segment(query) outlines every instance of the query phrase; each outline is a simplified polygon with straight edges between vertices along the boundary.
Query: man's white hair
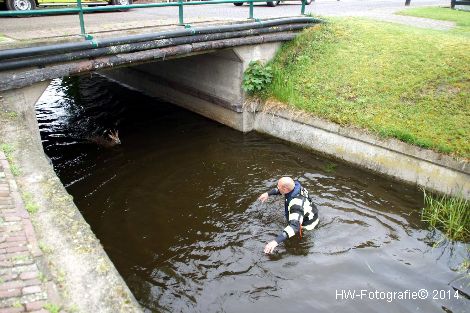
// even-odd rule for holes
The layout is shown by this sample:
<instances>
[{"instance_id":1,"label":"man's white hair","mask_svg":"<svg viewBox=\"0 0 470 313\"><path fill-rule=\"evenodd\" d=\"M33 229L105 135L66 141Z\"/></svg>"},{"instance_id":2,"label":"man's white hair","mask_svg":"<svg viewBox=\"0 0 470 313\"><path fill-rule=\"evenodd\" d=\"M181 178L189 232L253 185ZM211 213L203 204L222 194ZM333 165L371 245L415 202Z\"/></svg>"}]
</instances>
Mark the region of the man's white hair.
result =
<instances>
[{"instance_id":1,"label":"man's white hair","mask_svg":"<svg viewBox=\"0 0 470 313\"><path fill-rule=\"evenodd\" d=\"M293 179L289 177L281 177L278 182L278 186L285 187L283 188L288 188L290 190L294 189L295 185L295 183Z\"/></svg>"}]
</instances>

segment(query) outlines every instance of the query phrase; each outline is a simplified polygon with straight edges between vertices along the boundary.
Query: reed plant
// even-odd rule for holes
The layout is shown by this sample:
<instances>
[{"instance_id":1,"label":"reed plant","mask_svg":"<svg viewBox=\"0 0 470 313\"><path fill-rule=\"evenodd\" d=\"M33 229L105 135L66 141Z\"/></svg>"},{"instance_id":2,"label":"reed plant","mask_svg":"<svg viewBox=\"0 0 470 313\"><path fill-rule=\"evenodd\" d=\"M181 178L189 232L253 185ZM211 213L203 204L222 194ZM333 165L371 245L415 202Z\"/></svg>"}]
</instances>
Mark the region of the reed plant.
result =
<instances>
[{"instance_id":1,"label":"reed plant","mask_svg":"<svg viewBox=\"0 0 470 313\"><path fill-rule=\"evenodd\" d=\"M439 196L433 195L423 190L424 194L424 207L422 211L422 220L428 223L432 227L441 230L450 239L465 242L470 242L470 202L462 197L454 197L445 195Z\"/></svg>"}]
</instances>

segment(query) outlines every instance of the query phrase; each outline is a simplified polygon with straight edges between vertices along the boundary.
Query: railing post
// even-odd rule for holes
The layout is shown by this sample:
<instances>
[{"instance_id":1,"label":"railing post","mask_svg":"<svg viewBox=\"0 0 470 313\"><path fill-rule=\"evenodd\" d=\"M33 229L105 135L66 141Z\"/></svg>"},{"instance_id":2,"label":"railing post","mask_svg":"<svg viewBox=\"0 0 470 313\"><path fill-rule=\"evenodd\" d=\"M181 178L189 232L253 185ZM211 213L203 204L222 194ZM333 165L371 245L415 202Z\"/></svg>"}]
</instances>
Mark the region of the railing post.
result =
<instances>
[{"instance_id":1,"label":"railing post","mask_svg":"<svg viewBox=\"0 0 470 313\"><path fill-rule=\"evenodd\" d=\"M81 31L81 35L86 38L87 38L87 36L84 23L83 10L81 0L77 0L77 5L79 9L79 18Z\"/></svg>"},{"instance_id":2,"label":"railing post","mask_svg":"<svg viewBox=\"0 0 470 313\"><path fill-rule=\"evenodd\" d=\"M249 5L249 19L254 19L254 15L253 13L254 9L253 0L250 0Z\"/></svg>"},{"instance_id":3,"label":"railing post","mask_svg":"<svg viewBox=\"0 0 470 313\"><path fill-rule=\"evenodd\" d=\"M178 0L179 6L178 5L179 9L179 25L183 26L184 24L183 13L184 15L183 10L183 0Z\"/></svg>"},{"instance_id":4,"label":"railing post","mask_svg":"<svg viewBox=\"0 0 470 313\"><path fill-rule=\"evenodd\" d=\"M301 11L301 15L305 15L305 4L306 0L302 0Z\"/></svg>"}]
</instances>

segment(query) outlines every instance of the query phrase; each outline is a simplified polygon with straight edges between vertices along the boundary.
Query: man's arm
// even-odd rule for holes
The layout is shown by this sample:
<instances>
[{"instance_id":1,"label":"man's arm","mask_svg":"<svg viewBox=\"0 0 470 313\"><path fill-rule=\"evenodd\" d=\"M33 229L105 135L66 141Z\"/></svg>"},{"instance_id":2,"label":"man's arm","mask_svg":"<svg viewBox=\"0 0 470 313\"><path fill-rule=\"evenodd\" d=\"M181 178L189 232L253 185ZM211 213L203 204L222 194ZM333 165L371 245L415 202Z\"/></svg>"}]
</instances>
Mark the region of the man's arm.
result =
<instances>
[{"instance_id":1,"label":"man's arm","mask_svg":"<svg viewBox=\"0 0 470 313\"><path fill-rule=\"evenodd\" d=\"M281 233L275 239L275 240L278 244L293 236L300 231L301 224L303 221L304 213L303 215L303 210L301 206L297 204L295 204L290 208L289 215L289 220L288 224Z\"/></svg>"},{"instance_id":2,"label":"man's arm","mask_svg":"<svg viewBox=\"0 0 470 313\"><path fill-rule=\"evenodd\" d=\"M258 199L259 200L262 202L265 202L269 196L275 195L279 195L281 194L278 189L279 188L275 188L271 190L262 194Z\"/></svg>"},{"instance_id":3,"label":"man's arm","mask_svg":"<svg viewBox=\"0 0 470 313\"><path fill-rule=\"evenodd\" d=\"M303 210L300 204L295 204L291 206L289 214L289 220L288 224L280 234L272 241L268 243L265 247L264 252L269 254L273 252L277 245L289 238L293 237L294 235L300 231L300 228L303 221Z\"/></svg>"},{"instance_id":4,"label":"man's arm","mask_svg":"<svg viewBox=\"0 0 470 313\"><path fill-rule=\"evenodd\" d=\"M279 195L281 194L278 188L274 188L268 192L266 193L270 196L275 195Z\"/></svg>"}]
</instances>

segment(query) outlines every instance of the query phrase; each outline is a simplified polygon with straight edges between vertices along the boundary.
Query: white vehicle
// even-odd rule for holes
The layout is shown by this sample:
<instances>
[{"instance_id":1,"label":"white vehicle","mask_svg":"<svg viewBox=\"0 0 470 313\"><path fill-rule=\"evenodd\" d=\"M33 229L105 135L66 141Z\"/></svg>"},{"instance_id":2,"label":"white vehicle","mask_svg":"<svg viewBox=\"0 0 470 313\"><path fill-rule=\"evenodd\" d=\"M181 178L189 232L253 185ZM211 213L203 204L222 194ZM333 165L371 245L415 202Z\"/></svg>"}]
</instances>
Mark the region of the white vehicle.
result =
<instances>
[{"instance_id":1,"label":"white vehicle","mask_svg":"<svg viewBox=\"0 0 470 313\"><path fill-rule=\"evenodd\" d=\"M18 11L33 10L38 7L47 6L65 6L70 5L77 6L77 0L0 0L0 6L5 6L7 10L14 11ZM128 5L132 4L132 0L81 0L83 6L113 5Z\"/></svg>"}]
</instances>

